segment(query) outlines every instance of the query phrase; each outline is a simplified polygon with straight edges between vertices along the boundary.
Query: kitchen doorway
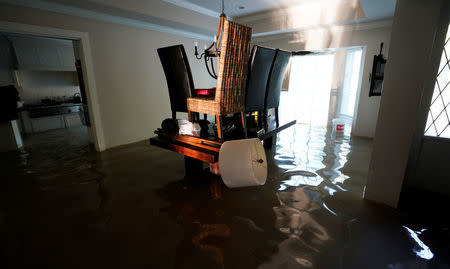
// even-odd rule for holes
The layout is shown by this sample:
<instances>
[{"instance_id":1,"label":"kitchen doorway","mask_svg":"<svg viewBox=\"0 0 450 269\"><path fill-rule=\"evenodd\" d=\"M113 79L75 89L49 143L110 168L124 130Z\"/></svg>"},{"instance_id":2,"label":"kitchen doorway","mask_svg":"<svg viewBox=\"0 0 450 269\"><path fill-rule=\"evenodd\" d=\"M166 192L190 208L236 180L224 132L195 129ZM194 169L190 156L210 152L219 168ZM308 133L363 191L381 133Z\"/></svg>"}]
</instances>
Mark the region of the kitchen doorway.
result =
<instances>
[{"instance_id":1,"label":"kitchen doorway","mask_svg":"<svg viewBox=\"0 0 450 269\"><path fill-rule=\"evenodd\" d=\"M15 88L18 95L17 106L17 118L16 122L22 139L22 145L27 148L36 147L65 147L74 143L78 145L89 144L88 128L90 124L86 94L78 49L79 45L75 41L64 39L43 37L33 35L1 32L0 37L0 45L5 49L2 54L2 62L10 63L2 67L3 72L0 83L10 89Z\"/></svg>"},{"instance_id":2,"label":"kitchen doorway","mask_svg":"<svg viewBox=\"0 0 450 269\"><path fill-rule=\"evenodd\" d=\"M90 47L89 37L87 33L48 27L44 27L25 24L0 21L0 32L9 33L15 33L19 34L50 38L56 38L73 41L75 53L78 53L77 57L79 57L81 70L86 88L86 98L84 99L88 105L89 111L84 111L88 114L91 126L86 129L89 137L89 142L93 144L96 151L103 151L105 148L105 143L103 133L101 126L101 121L95 82L95 78Z\"/></svg>"}]
</instances>

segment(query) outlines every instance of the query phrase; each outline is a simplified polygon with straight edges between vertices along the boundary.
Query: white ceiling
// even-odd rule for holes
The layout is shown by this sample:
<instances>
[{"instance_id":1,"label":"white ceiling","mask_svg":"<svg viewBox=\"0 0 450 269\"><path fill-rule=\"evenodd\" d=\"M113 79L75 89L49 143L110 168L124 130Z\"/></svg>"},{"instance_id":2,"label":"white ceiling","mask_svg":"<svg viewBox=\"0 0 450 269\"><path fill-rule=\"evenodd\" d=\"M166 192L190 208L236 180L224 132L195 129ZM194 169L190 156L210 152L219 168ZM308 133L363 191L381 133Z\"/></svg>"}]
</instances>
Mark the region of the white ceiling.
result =
<instances>
[{"instance_id":1,"label":"white ceiling","mask_svg":"<svg viewBox=\"0 0 450 269\"><path fill-rule=\"evenodd\" d=\"M217 28L217 18L221 11L221 0L85 0L0 0L1 3L24 6L43 10L136 27L207 40L211 40ZM225 12L228 16L253 27L255 37L273 35L283 32L291 32L313 27L317 25L323 26L337 24L350 24L374 21L381 19L390 18L394 16L396 0L225 0ZM318 19L324 17L330 12L333 18L323 21ZM313 10L318 12L309 12L311 6L318 7ZM293 21L297 23L290 25L288 21ZM298 12L303 14L298 18Z\"/></svg>"},{"instance_id":2,"label":"white ceiling","mask_svg":"<svg viewBox=\"0 0 450 269\"><path fill-rule=\"evenodd\" d=\"M280 8L285 7L290 5L294 5L301 4L312 0L224 0L225 12L228 16L232 17L236 17L259 12ZM209 11L210 14L220 14L221 10L221 0L162 0L164 1L187 8L196 10L200 12L205 13ZM330 0L333 1L349 1L347 0ZM322 1L324 0L316 0L316 2Z\"/></svg>"},{"instance_id":3,"label":"white ceiling","mask_svg":"<svg viewBox=\"0 0 450 269\"><path fill-rule=\"evenodd\" d=\"M238 17L266 11L310 4L324 4L322 5L341 2L358 2L358 0L225 0L225 13L230 17ZM359 0L360 3L366 15L367 19L374 19L392 17L394 13L396 0ZM212 16L218 16L221 11L221 0L163 0L163 1L204 14Z\"/></svg>"}]
</instances>

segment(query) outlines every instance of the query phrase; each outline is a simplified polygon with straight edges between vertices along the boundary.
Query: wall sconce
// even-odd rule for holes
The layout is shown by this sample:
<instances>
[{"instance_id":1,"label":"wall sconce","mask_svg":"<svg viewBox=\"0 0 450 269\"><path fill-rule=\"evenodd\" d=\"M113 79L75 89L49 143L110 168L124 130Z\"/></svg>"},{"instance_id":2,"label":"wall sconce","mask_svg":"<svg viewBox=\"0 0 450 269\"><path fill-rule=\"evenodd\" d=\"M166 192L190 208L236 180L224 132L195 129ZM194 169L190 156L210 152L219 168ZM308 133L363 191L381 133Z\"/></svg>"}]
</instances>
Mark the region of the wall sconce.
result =
<instances>
[{"instance_id":1,"label":"wall sconce","mask_svg":"<svg viewBox=\"0 0 450 269\"><path fill-rule=\"evenodd\" d=\"M369 97L372 96L381 96L383 84L384 75L384 71L386 63L386 60L382 54L383 44L382 42L380 45L380 50L379 54L374 56L373 66L372 68L372 72L369 79L370 81L370 86Z\"/></svg>"}]
</instances>

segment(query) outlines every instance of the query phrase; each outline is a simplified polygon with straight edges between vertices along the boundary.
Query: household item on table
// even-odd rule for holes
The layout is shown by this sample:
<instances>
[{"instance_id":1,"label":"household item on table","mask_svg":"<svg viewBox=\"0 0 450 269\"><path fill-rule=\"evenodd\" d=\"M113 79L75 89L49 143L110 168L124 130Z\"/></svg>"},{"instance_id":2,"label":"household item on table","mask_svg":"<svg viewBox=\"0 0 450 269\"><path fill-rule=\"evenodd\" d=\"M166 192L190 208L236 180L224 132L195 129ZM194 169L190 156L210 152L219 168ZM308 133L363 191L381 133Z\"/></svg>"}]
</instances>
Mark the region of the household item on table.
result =
<instances>
[{"instance_id":1,"label":"household item on table","mask_svg":"<svg viewBox=\"0 0 450 269\"><path fill-rule=\"evenodd\" d=\"M196 97L188 97L187 101L188 109L188 116L190 116L190 112L194 112L215 115L217 126L218 139L222 141L224 140L222 129L222 116L229 114L240 113L244 133L246 136L246 127L244 113L244 104L245 84L247 72L246 71L250 48L251 28L229 21L225 19L224 22L223 34L218 64L218 76L216 88L216 93L214 98Z\"/></svg>"},{"instance_id":2,"label":"household item on table","mask_svg":"<svg viewBox=\"0 0 450 269\"><path fill-rule=\"evenodd\" d=\"M207 120L204 119L200 120L196 120L193 122L199 124L201 129L200 134L201 137L207 137L208 135L209 126L210 122Z\"/></svg>"},{"instance_id":3,"label":"household item on table","mask_svg":"<svg viewBox=\"0 0 450 269\"><path fill-rule=\"evenodd\" d=\"M200 137L201 129L200 125L197 123L193 123L187 120L178 120L178 124L179 130L178 134L181 135L188 135L198 137Z\"/></svg>"},{"instance_id":4,"label":"household item on table","mask_svg":"<svg viewBox=\"0 0 450 269\"><path fill-rule=\"evenodd\" d=\"M288 51L277 49L273 64L272 65L270 74L268 79L265 100L265 115L263 118L265 131L267 132L268 128L267 117L268 109L275 108L275 113L276 127L279 127L279 114L278 109L280 101L280 97L283 79L292 53Z\"/></svg>"},{"instance_id":5,"label":"household item on table","mask_svg":"<svg viewBox=\"0 0 450 269\"><path fill-rule=\"evenodd\" d=\"M178 121L175 119L170 118L163 120L163 122L161 124L161 130L166 133L169 134L178 134L179 128Z\"/></svg>"},{"instance_id":6,"label":"household item on table","mask_svg":"<svg viewBox=\"0 0 450 269\"><path fill-rule=\"evenodd\" d=\"M230 188L252 186L256 186L265 184L267 177L267 160L263 145L260 140L256 138L248 139L227 141L222 144L219 154L219 171L225 185Z\"/></svg>"}]
</instances>

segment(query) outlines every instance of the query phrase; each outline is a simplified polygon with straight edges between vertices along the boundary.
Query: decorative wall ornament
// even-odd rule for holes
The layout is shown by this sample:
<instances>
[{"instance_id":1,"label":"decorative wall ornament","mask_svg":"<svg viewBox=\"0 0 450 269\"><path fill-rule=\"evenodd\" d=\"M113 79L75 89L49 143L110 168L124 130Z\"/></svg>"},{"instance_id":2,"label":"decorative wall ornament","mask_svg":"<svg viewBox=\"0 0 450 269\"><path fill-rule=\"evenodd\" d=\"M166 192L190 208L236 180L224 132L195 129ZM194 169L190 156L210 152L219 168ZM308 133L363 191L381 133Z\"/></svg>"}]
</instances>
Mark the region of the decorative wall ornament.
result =
<instances>
[{"instance_id":1,"label":"decorative wall ornament","mask_svg":"<svg viewBox=\"0 0 450 269\"><path fill-rule=\"evenodd\" d=\"M386 60L382 54L383 44L382 42L380 45L380 50L379 54L374 56L373 66L372 68L372 72L370 76L370 86L369 97L372 96L381 96L383 84L384 75L384 71L386 63Z\"/></svg>"}]
</instances>

